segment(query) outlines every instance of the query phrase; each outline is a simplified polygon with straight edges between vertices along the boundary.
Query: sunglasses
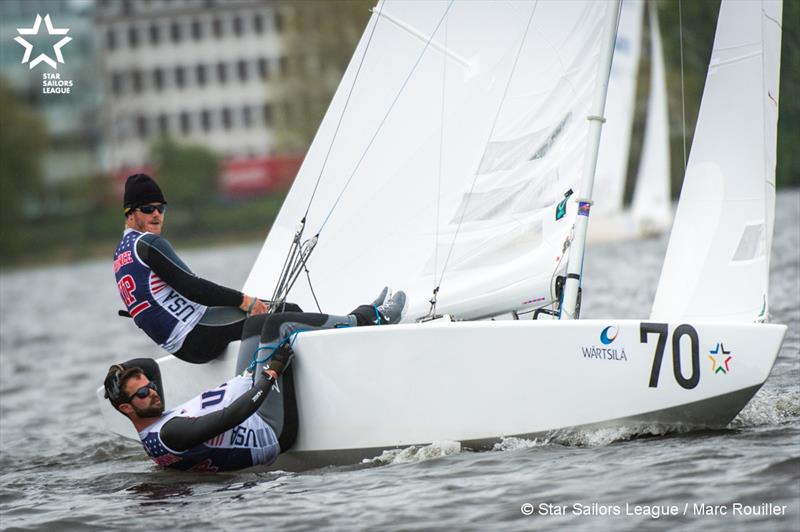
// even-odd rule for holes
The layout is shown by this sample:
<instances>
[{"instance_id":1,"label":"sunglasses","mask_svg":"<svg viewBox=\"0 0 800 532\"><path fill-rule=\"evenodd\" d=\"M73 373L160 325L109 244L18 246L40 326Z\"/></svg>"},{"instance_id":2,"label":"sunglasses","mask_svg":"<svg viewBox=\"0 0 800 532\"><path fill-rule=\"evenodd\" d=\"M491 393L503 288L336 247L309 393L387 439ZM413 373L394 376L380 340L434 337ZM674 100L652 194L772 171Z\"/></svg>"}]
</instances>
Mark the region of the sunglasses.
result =
<instances>
[{"instance_id":1,"label":"sunglasses","mask_svg":"<svg viewBox=\"0 0 800 532\"><path fill-rule=\"evenodd\" d=\"M146 385L142 386L129 396L129 401L134 399L134 397L139 397L137 398L143 399L148 396L151 389L157 392L156 385L151 381Z\"/></svg>"},{"instance_id":2,"label":"sunglasses","mask_svg":"<svg viewBox=\"0 0 800 532\"><path fill-rule=\"evenodd\" d=\"M166 208L166 204L160 204L156 205L144 205L137 207L137 210L145 214L149 215L156 211L156 210L160 213L164 213Z\"/></svg>"}]
</instances>

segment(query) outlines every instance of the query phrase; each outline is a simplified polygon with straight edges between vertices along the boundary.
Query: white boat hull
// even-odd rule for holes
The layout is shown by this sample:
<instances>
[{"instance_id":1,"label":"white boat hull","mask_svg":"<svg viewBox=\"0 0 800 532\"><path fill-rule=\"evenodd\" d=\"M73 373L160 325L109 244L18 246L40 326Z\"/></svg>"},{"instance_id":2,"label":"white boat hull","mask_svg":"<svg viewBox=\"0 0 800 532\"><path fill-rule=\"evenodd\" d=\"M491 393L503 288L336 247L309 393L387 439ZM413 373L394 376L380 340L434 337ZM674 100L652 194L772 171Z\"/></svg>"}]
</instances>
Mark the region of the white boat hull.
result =
<instances>
[{"instance_id":1,"label":"white boat hull","mask_svg":"<svg viewBox=\"0 0 800 532\"><path fill-rule=\"evenodd\" d=\"M295 469L351 462L380 453L384 449L456 439L471 448L482 448L505 436L534 436L555 430L575 427L621 425L663 425L671 429L726 426L764 383L774 363L786 330L784 325L705 323L655 325L633 320L443 322L305 332L296 339L295 382L299 415L298 437L291 451L283 455L278 467ZM220 360L204 365L189 365L169 356L160 360L168 406L173 406L233 376L236 345ZM107 404L99 391L105 419L114 432L135 438L131 424ZM665 329L661 364L654 364L660 334L641 330ZM692 330L697 337L693 371Z\"/></svg>"}]
</instances>

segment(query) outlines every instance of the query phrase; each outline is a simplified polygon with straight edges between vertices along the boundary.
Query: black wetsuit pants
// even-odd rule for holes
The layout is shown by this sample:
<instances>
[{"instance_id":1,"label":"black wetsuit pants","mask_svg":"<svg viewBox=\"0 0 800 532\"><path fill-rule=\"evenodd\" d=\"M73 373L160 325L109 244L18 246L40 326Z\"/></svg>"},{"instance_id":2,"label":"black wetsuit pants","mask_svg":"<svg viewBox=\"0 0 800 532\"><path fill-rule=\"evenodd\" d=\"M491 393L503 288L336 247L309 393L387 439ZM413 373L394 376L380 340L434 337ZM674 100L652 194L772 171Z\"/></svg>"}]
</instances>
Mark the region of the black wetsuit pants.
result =
<instances>
[{"instance_id":1,"label":"black wetsuit pants","mask_svg":"<svg viewBox=\"0 0 800 532\"><path fill-rule=\"evenodd\" d=\"M245 313L239 309L228 307L210 307L203 316L200 321L186 337L182 347L173 355L186 362L199 364L208 362L216 358L227 348L228 344L234 341L243 339L253 334L260 334L268 314L255 315L247 318ZM294 304L287 303L281 311L286 312L301 312L300 307ZM245 334L245 323L251 323L247 328L249 334Z\"/></svg>"}]
</instances>

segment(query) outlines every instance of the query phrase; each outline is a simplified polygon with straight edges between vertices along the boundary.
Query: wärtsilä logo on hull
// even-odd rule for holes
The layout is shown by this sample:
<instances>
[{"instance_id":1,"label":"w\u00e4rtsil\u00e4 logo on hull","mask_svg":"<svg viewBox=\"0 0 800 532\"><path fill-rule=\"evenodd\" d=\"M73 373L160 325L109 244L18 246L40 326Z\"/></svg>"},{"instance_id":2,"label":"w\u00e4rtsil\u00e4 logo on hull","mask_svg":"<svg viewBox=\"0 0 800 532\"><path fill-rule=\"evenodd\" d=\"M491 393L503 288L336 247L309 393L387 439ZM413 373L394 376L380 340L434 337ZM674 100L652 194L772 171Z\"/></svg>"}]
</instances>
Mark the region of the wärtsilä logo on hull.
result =
<instances>
[{"instance_id":1,"label":"w\u00e4rtsil\u00e4 logo on hull","mask_svg":"<svg viewBox=\"0 0 800 532\"><path fill-rule=\"evenodd\" d=\"M617 361L628 361L624 347L609 347L616 339L619 333L619 328L616 326L608 326L601 331L600 336L600 342L604 345L600 346L594 345L581 347L581 351L584 358L590 358Z\"/></svg>"}]
</instances>

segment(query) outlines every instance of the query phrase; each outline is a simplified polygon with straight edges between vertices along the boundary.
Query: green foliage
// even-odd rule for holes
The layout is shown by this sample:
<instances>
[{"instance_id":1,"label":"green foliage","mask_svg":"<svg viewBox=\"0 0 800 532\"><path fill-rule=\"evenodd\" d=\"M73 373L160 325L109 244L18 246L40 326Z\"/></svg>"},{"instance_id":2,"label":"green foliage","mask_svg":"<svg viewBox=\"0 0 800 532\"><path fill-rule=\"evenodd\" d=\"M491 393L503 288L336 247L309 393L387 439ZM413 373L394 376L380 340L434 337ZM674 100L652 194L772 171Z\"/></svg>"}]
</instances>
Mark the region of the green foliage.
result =
<instances>
[{"instance_id":1,"label":"green foliage","mask_svg":"<svg viewBox=\"0 0 800 532\"><path fill-rule=\"evenodd\" d=\"M171 203L177 203L187 206L202 206L211 202L217 197L218 191L217 178L220 168L220 158L210 150L202 146L179 143L170 138L162 138L153 146L152 151L157 170L156 178L165 194L167 201Z\"/></svg>"},{"instance_id":2,"label":"green foliage","mask_svg":"<svg viewBox=\"0 0 800 532\"><path fill-rule=\"evenodd\" d=\"M41 168L40 161L46 146L46 132L43 124L35 112L26 107L8 85L4 79L0 76L0 184L1 188L0 199L0 246L3 250L3 255L16 253L24 243L18 231L22 223L25 206L35 202L37 197L41 195Z\"/></svg>"},{"instance_id":3,"label":"green foliage","mask_svg":"<svg viewBox=\"0 0 800 532\"><path fill-rule=\"evenodd\" d=\"M783 19L781 70L781 80L779 100L779 123L776 180L777 186L800 186L800 99L797 94L800 87L800 29L797 23L800 19L800 1L794 0L788 0L783 3Z\"/></svg>"}]
</instances>

